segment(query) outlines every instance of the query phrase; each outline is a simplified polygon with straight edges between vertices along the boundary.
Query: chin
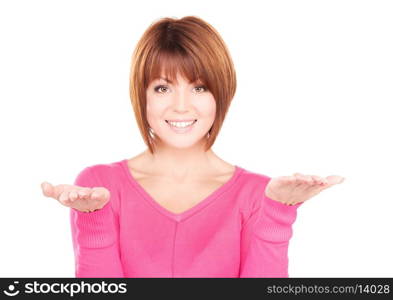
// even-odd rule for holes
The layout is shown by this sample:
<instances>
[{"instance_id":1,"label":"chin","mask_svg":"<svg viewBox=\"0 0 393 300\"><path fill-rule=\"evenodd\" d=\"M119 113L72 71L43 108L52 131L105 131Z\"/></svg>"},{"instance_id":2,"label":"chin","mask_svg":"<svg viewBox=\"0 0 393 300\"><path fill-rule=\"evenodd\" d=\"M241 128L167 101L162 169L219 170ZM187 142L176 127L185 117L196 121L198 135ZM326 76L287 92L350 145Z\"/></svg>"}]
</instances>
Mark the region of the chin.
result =
<instances>
[{"instance_id":1,"label":"chin","mask_svg":"<svg viewBox=\"0 0 393 300\"><path fill-rule=\"evenodd\" d=\"M167 140L169 139L161 139L161 143L167 147L179 149L187 149L198 146L198 144L202 143L203 141L200 139L189 139L182 137L177 140L173 139Z\"/></svg>"},{"instance_id":2,"label":"chin","mask_svg":"<svg viewBox=\"0 0 393 300\"><path fill-rule=\"evenodd\" d=\"M198 143L197 142L191 143L175 143L171 142L173 143L165 143L166 146L171 148L180 149L189 149L197 146Z\"/></svg>"}]
</instances>

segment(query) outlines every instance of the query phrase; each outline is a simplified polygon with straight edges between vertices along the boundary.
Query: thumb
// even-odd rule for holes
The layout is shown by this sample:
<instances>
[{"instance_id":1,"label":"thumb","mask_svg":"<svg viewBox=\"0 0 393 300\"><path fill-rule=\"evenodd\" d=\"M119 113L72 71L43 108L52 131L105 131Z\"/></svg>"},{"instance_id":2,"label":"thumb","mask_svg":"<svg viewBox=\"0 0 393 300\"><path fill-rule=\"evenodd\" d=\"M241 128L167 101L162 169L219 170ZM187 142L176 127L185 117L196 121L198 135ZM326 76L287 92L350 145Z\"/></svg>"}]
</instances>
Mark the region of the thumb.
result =
<instances>
[{"instance_id":1,"label":"thumb","mask_svg":"<svg viewBox=\"0 0 393 300\"><path fill-rule=\"evenodd\" d=\"M47 197L58 198L58 196L62 193L64 189L62 185L58 185L57 187L54 186L48 182L44 181L41 185L42 190L43 194Z\"/></svg>"},{"instance_id":2,"label":"thumb","mask_svg":"<svg viewBox=\"0 0 393 300\"><path fill-rule=\"evenodd\" d=\"M330 184L339 184L343 182L344 182L345 178L345 177L340 176L336 175L330 175L332 176L328 176L327 178Z\"/></svg>"},{"instance_id":3,"label":"thumb","mask_svg":"<svg viewBox=\"0 0 393 300\"><path fill-rule=\"evenodd\" d=\"M53 191L53 186L49 183L45 181L41 183L41 188L44 196L48 197L52 197Z\"/></svg>"}]
</instances>

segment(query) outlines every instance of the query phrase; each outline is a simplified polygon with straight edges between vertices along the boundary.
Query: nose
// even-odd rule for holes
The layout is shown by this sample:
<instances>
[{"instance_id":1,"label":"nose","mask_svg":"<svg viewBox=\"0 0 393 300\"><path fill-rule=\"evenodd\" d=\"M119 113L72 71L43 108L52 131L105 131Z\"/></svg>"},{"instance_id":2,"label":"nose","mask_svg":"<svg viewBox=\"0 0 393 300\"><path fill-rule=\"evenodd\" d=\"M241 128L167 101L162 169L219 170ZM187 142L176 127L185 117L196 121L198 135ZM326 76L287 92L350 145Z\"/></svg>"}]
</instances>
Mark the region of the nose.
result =
<instances>
[{"instance_id":1,"label":"nose","mask_svg":"<svg viewBox=\"0 0 393 300\"><path fill-rule=\"evenodd\" d=\"M175 93L173 100L173 107L174 111L181 113L186 112L189 110L190 101L189 97L184 93L186 92L177 92L179 93Z\"/></svg>"}]
</instances>

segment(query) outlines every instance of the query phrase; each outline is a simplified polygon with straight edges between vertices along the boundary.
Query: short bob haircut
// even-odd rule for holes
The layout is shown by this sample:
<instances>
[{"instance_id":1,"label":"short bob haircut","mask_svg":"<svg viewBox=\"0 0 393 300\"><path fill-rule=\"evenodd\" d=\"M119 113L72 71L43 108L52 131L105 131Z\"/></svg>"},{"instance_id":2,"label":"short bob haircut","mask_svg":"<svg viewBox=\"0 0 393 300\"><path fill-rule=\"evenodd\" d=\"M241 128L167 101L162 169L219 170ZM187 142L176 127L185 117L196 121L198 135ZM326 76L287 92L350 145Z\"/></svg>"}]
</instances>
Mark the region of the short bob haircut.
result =
<instances>
[{"instance_id":1,"label":"short bob haircut","mask_svg":"<svg viewBox=\"0 0 393 300\"><path fill-rule=\"evenodd\" d=\"M231 102L236 92L236 75L233 62L226 45L218 33L210 24L195 16L187 16L180 19L166 17L160 19L149 26L138 42L132 55L130 78L130 96L137 123L145 143L153 154L155 150L154 136L148 123L146 113L146 90L151 82L162 75L176 84L178 72L190 82L198 80L207 87L214 97L216 104L216 114L214 123L206 135L207 140L205 152L212 146L220 130Z\"/></svg>"}]
</instances>

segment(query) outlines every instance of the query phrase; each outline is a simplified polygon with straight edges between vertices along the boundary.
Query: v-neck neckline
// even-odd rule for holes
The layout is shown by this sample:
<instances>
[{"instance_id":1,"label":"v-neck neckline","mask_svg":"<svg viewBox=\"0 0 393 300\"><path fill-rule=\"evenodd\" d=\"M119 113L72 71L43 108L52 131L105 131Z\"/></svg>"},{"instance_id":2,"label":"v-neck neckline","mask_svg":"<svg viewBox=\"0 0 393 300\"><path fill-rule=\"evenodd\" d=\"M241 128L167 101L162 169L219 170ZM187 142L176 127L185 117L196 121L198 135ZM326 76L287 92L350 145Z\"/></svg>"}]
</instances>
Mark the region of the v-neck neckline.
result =
<instances>
[{"instance_id":1,"label":"v-neck neckline","mask_svg":"<svg viewBox=\"0 0 393 300\"><path fill-rule=\"evenodd\" d=\"M243 170L240 166L234 165L235 169L230 179L223 184L212 192L206 197L202 200L190 208L180 213L175 213L167 209L157 202L142 186L134 177L131 172L128 166L128 159L123 159L120 163L128 179L132 186L139 192L143 199L144 199L157 210L161 213L177 222L184 220L202 209L216 199L233 185Z\"/></svg>"}]
</instances>

